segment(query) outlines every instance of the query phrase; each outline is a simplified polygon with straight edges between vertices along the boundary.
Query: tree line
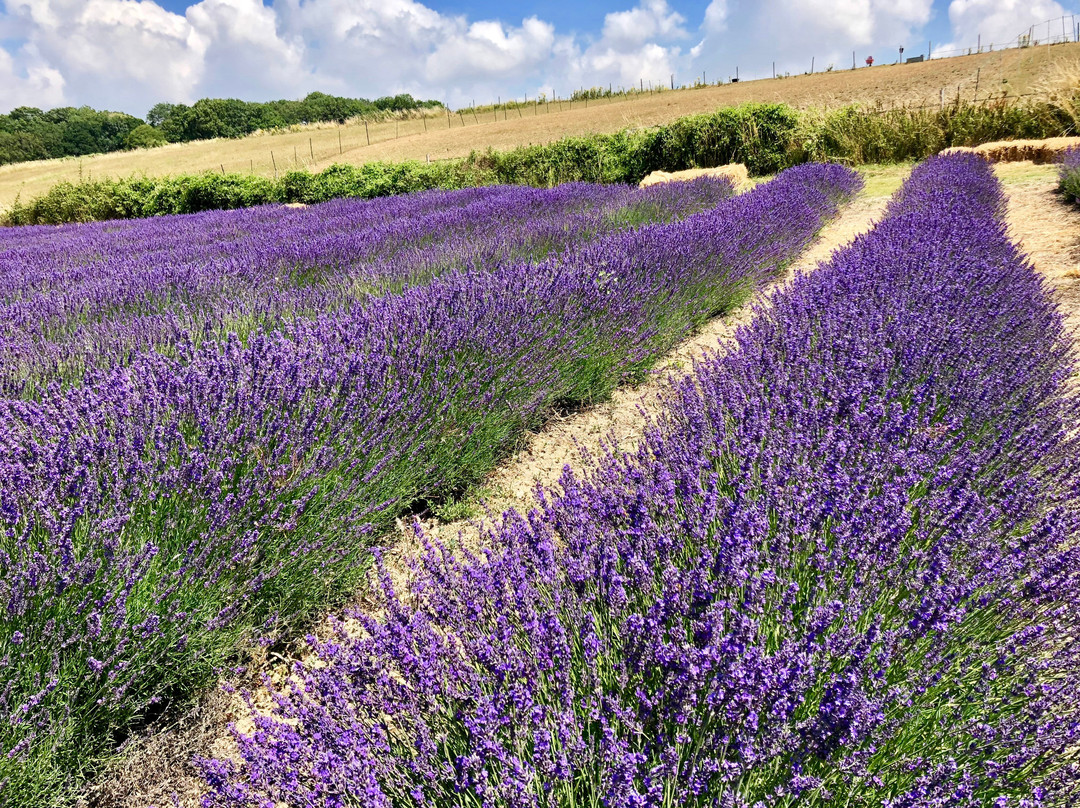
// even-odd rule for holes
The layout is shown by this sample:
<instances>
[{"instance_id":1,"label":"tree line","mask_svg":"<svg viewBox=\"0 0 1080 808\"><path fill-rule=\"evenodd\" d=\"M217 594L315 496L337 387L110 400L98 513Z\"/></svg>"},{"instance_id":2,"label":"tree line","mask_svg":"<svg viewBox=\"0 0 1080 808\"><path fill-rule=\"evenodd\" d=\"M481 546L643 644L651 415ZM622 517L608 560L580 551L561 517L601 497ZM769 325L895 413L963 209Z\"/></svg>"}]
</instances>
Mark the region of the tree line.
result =
<instances>
[{"instance_id":1,"label":"tree line","mask_svg":"<svg viewBox=\"0 0 1080 808\"><path fill-rule=\"evenodd\" d=\"M416 99L409 94L382 97L374 100L340 97L313 91L301 100L280 100L265 102L248 102L236 99L201 99L191 105L160 103L151 108L145 120L123 113L96 110L89 107L63 107L45 111L34 107L19 107L0 117L0 164L69 156L77 156L221 137L236 138L258 131L306 123L343 121L358 116L440 107L442 102Z\"/></svg>"}]
</instances>

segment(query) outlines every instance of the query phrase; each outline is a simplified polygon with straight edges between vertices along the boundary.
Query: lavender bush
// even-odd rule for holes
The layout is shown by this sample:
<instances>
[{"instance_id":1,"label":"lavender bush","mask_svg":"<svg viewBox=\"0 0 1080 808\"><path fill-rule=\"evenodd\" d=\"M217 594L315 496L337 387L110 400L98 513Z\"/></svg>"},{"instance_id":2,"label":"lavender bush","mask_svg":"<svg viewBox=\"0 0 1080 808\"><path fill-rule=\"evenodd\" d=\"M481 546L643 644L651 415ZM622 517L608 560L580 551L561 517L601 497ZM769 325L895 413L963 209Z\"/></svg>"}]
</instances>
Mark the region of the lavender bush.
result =
<instances>
[{"instance_id":1,"label":"lavender bush","mask_svg":"<svg viewBox=\"0 0 1080 808\"><path fill-rule=\"evenodd\" d=\"M537 264L519 261L464 271L448 269L431 282L238 339L177 339L167 353L141 352L103 370L87 370L80 385L54 383L34 398L0 400L0 710L0 783L6 804L40 804L63 792L128 724L163 699L175 698L206 682L240 645L313 611L358 579L371 542L402 509L419 499L437 497L475 480L556 402L582 402L606 395L619 381L636 375L704 318L737 304L805 246L822 224L860 184L854 172L838 167L806 166L679 222L618 231Z\"/></svg>"},{"instance_id":2,"label":"lavender bush","mask_svg":"<svg viewBox=\"0 0 1080 808\"><path fill-rule=\"evenodd\" d=\"M1080 203L1080 149L1073 148L1065 152L1061 159L1059 167L1059 189L1067 199L1075 203Z\"/></svg>"},{"instance_id":3,"label":"lavender bush","mask_svg":"<svg viewBox=\"0 0 1080 808\"><path fill-rule=\"evenodd\" d=\"M382 573L383 615L354 614L363 631L312 641L318 661L297 667L251 735L237 734L241 761L207 761L208 807L385 805L850 806L905 808L1076 806L1080 800L1080 594L1077 542L1080 448L1065 428L1078 403L1062 387L1075 368L1061 320L1044 286L1004 233L1002 194L990 167L975 157L934 158L916 169L880 224L813 274L801 276L739 333L737 351L707 359L670 394L665 416L633 457L607 456L582 480L569 472L527 517L507 512L482 556L457 555L429 538L411 593L398 593Z\"/></svg>"},{"instance_id":4,"label":"lavender bush","mask_svg":"<svg viewBox=\"0 0 1080 808\"><path fill-rule=\"evenodd\" d=\"M708 181L660 190L576 184L549 190L498 187L446 193L434 192L367 202L344 200L299 210L280 207L60 228L42 227L0 231L0 395L34 397L52 382L79 383L88 368L107 369L144 350L172 353L178 343L245 335L347 307L369 296L380 296L428 281L449 270L480 270L539 260L623 227L679 218L712 207L733 192L730 182Z\"/></svg>"}]
</instances>

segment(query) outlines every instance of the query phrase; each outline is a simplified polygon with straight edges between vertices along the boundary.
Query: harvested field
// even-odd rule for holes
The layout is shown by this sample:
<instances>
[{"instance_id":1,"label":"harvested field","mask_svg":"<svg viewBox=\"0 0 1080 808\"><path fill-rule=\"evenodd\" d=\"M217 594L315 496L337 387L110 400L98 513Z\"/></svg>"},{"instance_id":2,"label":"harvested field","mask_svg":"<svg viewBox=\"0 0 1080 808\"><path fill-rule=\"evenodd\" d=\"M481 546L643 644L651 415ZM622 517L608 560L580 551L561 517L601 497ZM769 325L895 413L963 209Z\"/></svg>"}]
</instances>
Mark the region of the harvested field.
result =
<instances>
[{"instance_id":1,"label":"harvested field","mask_svg":"<svg viewBox=\"0 0 1080 808\"><path fill-rule=\"evenodd\" d=\"M1038 48L1005 50L907 65L877 65L872 68L845 69L774 79L745 80L738 83L578 103L552 103L529 109L447 116L372 124L305 128L300 131L261 135L235 140L213 140L83 158L68 158L0 167L0 210L8 206L19 196L24 200L38 196L60 181L135 175L159 175L207 171L248 172L267 177L299 166L319 170L333 163L438 159L467 156L472 150L505 149L573 136L663 124L681 116L749 102L784 102L799 108L836 106L848 104L933 106L956 99L973 100L978 77L978 99L1021 96L1033 92L1056 66L1070 65L1080 59L1080 43Z\"/></svg>"},{"instance_id":2,"label":"harvested field","mask_svg":"<svg viewBox=\"0 0 1080 808\"><path fill-rule=\"evenodd\" d=\"M730 179L738 189L749 183L749 176L745 165L737 163L713 168L691 169L673 172L655 171L648 175L639 183L639 187L645 188L653 185L687 181L701 177L713 177Z\"/></svg>"}]
</instances>

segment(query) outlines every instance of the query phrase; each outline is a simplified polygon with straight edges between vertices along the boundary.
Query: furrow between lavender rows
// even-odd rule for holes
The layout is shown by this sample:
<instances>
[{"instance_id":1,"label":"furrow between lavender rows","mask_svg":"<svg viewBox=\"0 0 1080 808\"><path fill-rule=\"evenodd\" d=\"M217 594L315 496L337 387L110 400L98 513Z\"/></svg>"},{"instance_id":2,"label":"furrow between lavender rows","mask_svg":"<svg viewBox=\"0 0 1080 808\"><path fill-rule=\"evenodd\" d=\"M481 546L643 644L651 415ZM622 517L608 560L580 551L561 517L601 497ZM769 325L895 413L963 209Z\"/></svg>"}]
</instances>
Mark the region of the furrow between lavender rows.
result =
<instances>
[{"instance_id":1,"label":"furrow between lavender rows","mask_svg":"<svg viewBox=\"0 0 1080 808\"><path fill-rule=\"evenodd\" d=\"M1080 674L1080 446L1067 427L1078 402L1067 386L1077 360L1047 287L1005 234L1004 198L990 166L971 156L932 159L916 169L879 224L816 272L796 278L737 335L735 351L707 359L668 395L665 413L634 454L602 456L585 475L566 474L526 517L511 511L488 533L482 555L457 554L428 536L407 596L383 574L380 613L353 612L330 639L311 638L316 657L275 690L270 712L253 713L254 733L237 735L238 760L205 761L209 806L302 805L623 805L822 806L1068 808L1079 801Z\"/></svg>"},{"instance_id":2,"label":"furrow between lavender rows","mask_svg":"<svg viewBox=\"0 0 1080 808\"><path fill-rule=\"evenodd\" d=\"M242 644L269 638L350 588L361 574L368 547L409 504L459 489L482 476L527 427L537 425L554 404L590 403L646 371L655 358L709 316L738 304L780 267L792 260L859 185L858 177L842 167L793 168L771 182L682 221L616 233L539 264L513 263L482 271L451 271L422 286L241 339L206 340L179 357L147 352L70 389L53 389L34 399L0 401L0 600L5 608L0 626L1 724L0 795L5 804L43 804L69 791L123 728L161 702L202 687Z\"/></svg>"}]
</instances>

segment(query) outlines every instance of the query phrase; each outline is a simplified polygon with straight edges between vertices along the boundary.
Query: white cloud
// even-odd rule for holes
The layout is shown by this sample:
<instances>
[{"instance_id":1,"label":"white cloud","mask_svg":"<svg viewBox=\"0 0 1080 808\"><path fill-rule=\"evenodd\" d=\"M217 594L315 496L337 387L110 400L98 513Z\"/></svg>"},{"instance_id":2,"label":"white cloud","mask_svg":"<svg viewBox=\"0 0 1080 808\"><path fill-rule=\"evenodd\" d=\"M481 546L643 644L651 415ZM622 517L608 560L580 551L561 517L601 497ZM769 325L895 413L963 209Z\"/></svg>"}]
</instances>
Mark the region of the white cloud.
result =
<instances>
[{"instance_id":1,"label":"white cloud","mask_svg":"<svg viewBox=\"0 0 1080 808\"><path fill-rule=\"evenodd\" d=\"M684 18L664 0L638 0L637 6L608 13L596 37L560 34L551 23L532 16L515 24L443 14L415 0L277 0L269 7L260 0L199 0L181 14L171 13L152 0L0 0L0 34L26 44L16 51L0 49L0 108L27 101L45 106L63 102L144 113L156 101L189 102L203 96L232 96L253 99L296 97L312 90L368 96L406 92L459 104L554 87L561 95L581 85L637 84L639 80L662 81L685 59L678 43L688 38Z\"/></svg>"},{"instance_id":2,"label":"white cloud","mask_svg":"<svg viewBox=\"0 0 1080 808\"><path fill-rule=\"evenodd\" d=\"M634 9L609 13L605 17L602 32L602 39L612 49L633 49L658 38L665 39L686 37L686 32L681 28L686 19L680 14L670 8L665 0L642 0L641 4Z\"/></svg>"},{"instance_id":3,"label":"white cloud","mask_svg":"<svg viewBox=\"0 0 1080 808\"><path fill-rule=\"evenodd\" d=\"M425 62L425 74L430 81L437 77L445 81L457 83L464 79L490 79L503 75L526 74L547 63L551 58L556 39L554 26L533 17L525 20L519 28L506 28L502 23L495 21L476 22L463 29L451 30L436 46Z\"/></svg>"},{"instance_id":4,"label":"white cloud","mask_svg":"<svg viewBox=\"0 0 1080 808\"><path fill-rule=\"evenodd\" d=\"M183 99L201 78L204 54L208 43L183 17L169 12L154 3L131 0L7 0L6 6L20 33L44 62L61 75L65 99L69 103L141 109L148 97Z\"/></svg>"},{"instance_id":5,"label":"white cloud","mask_svg":"<svg viewBox=\"0 0 1080 808\"><path fill-rule=\"evenodd\" d=\"M706 70L709 80L733 75L737 65L743 77L768 76L774 58L778 72L804 73L814 56L817 69L848 66L854 48L859 62L872 53L880 61L891 60L901 44L916 54L932 12L931 0L710 0L701 18L690 22L666 0L624 0L627 6L607 13L598 31L582 34L563 33L545 19L485 20L440 12L418 0L272 0L198 0L182 14L171 13L153 0L0 0L0 41L17 43L0 48L0 111L21 102L47 106L63 102L144 113L156 101L190 101L203 96L231 96L255 100L300 96L312 90L368 97L401 92L444 100L455 105L553 89L561 96L581 86L630 86L642 81L664 84L672 72L681 83ZM983 34L983 41L1010 38L1031 21L1061 15L1057 0L952 0L948 14L957 42Z\"/></svg>"},{"instance_id":6,"label":"white cloud","mask_svg":"<svg viewBox=\"0 0 1080 808\"><path fill-rule=\"evenodd\" d=\"M932 0L767 0L733 11L736 0L713 0L706 10L703 26L704 40L691 50L693 70L699 75L704 67L713 78L734 75L736 66L743 77L763 77L770 74L774 59L777 72L801 73L810 69L812 60L816 69L850 66L852 50L856 50L859 63L866 56L885 51L895 55L895 48L909 43L931 19Z\"/></svg>"},{"instance_id":7,"label":"white cloud","mask_svg":"<svg viewBox=\"0 0 1080 808\"><path fill-rule=\"evenodd\" d=\"M6 51L0 48L0 109L9 109L19 106L51 107L62 104L64 99L64 79L59 71L42 62L33 49L24 49L20 56L26 65L23 72L17 68L15 59Z\"/></svg>"},{"instance_id":8,"label":"white cloud","mask_svg":"<svg viewBox=\"0 0 1080 808\"><path fill-rule=\"evenodd\" d=\"M681 47L674 43L688 38L690 34L684 29L685 18L669 6L666 0L642 0L636 8L606 14L599 38L583 46L574 44L558 63L562 70L553 70L551 81L570 88L611 85L625 87L638 86L641 82L666 84L670 74L676 72L684 59Z\"/></svg>"},{"instance_id":9,"label":"white cloud","mask_svg":"<svg viewBox=\"0 0 1080 808\"><path fill-rule=\"evenodd\" d=\"M704 17L703 28L708 32L715 33L721 31L726 27L729 10L727 0L711 0L705 11Z\"/></svg>"},{"instance_id":10,"label":"white cloud","mask_svg":"<svg viewBox=\"0 0 1080 808\"><path fill-rule=\"evenodd\" d=\"M186 20L198 39L201 47L201 80L195 83L199 95L229 95L243 98L290 97L302 93L311 76L304 64L305 48L299 37L284 37L279 33L277 15L259 0L203 0L187 9Z\"/></svg>"},{"instance_id":11,"label":"white cloud","mask_svg":"<svg viewBox=\"0 0 1080 808\"><path fill-rule=\"evenodd\" d=\"M1053 19L1056 24L1049 26L1036 26L1035 39L1041 39L1048 33L1052 36L1061 36L1062 32L1056 19L1071 13L1053 0L963 0L954 0L950 3L948 12L954 39L961 47L976 45L980 36L983 43L1015 43L1018 34L1027 33L1030 25Z\"/></svg>"}]
</instances>

